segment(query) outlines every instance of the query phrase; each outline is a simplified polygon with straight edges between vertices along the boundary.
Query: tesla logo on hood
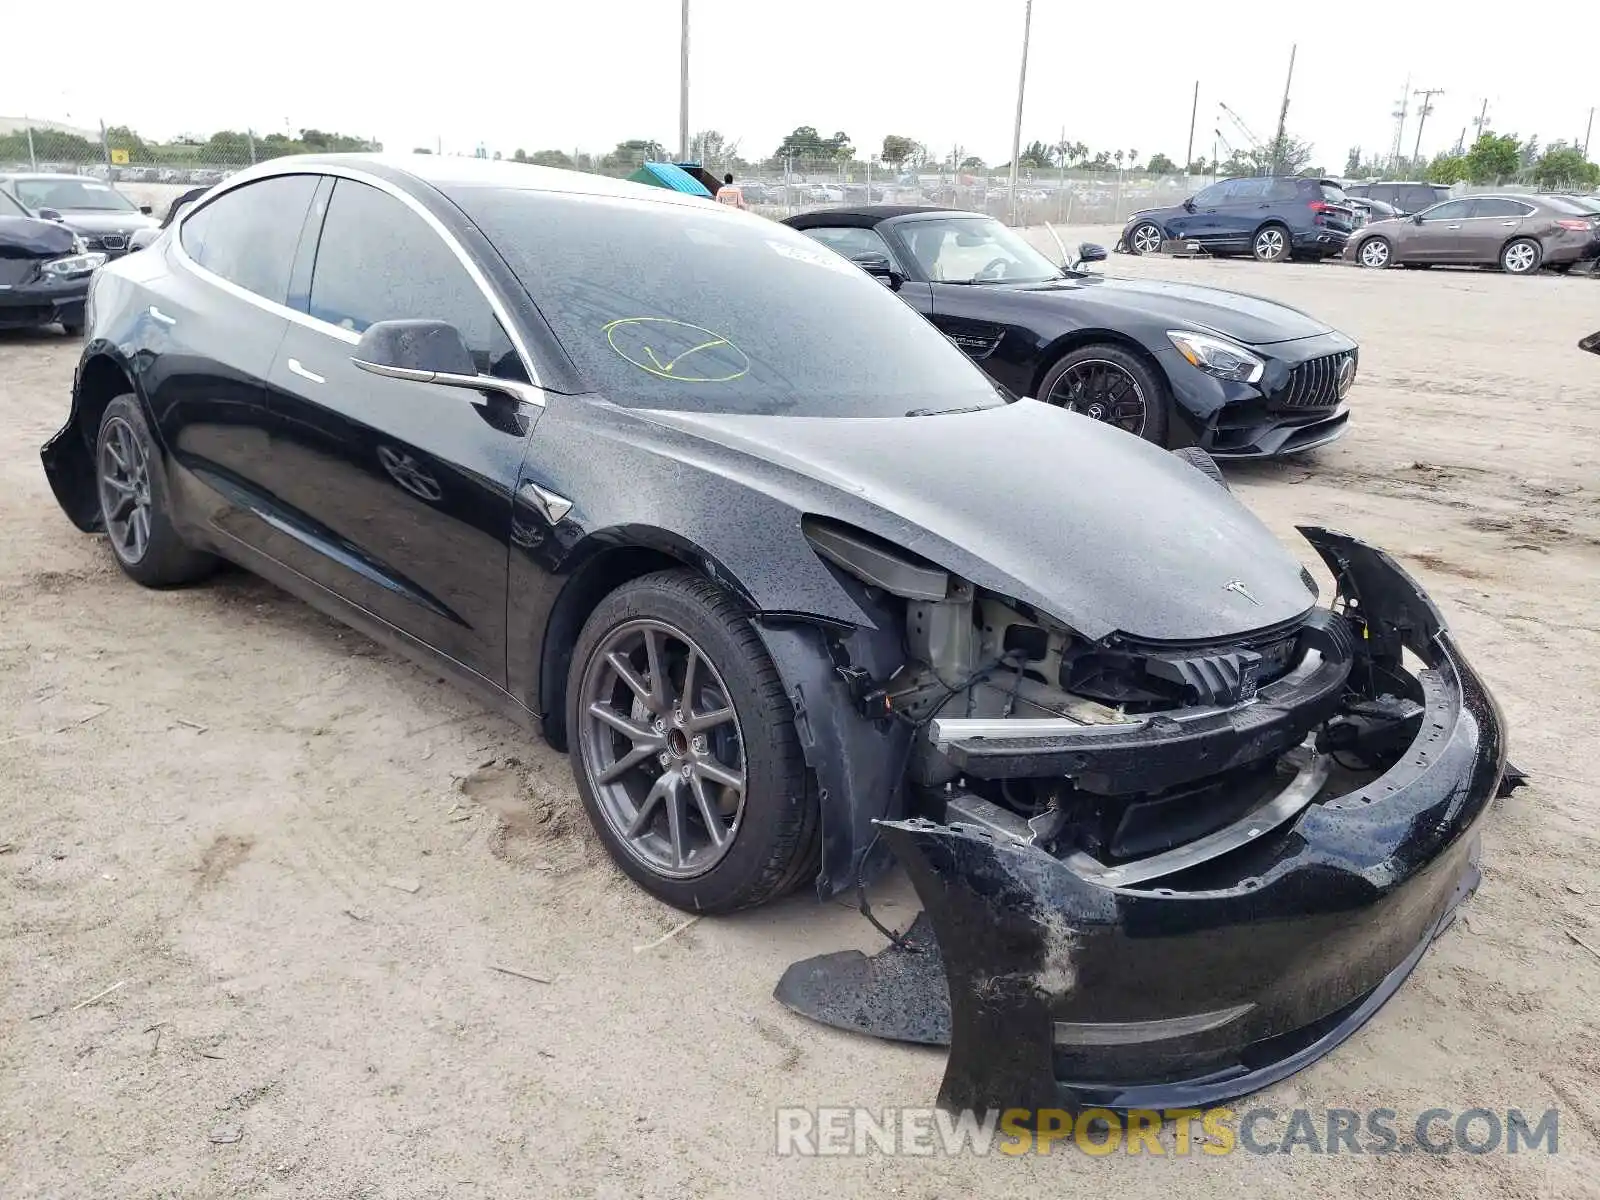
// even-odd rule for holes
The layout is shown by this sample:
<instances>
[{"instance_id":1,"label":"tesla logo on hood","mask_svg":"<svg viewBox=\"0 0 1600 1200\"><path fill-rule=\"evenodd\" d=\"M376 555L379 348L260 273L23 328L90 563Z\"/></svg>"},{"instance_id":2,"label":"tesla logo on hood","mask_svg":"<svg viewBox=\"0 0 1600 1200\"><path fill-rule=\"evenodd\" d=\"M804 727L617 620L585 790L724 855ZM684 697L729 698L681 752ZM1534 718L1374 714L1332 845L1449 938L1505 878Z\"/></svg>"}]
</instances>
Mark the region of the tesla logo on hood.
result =
<instances>
[{"instance_id":1,"label":"tesla logo on hood","mask_svg":"<svg viewBox=\"0 0 1600 1200\"><path fill-rule=\"evenodd\" d=\"M1242 581L1236 580L1231 580L1224 585L1224 590L1238 595L1248 600L1253 604L1259 606L1260 603L1248 589Z\"/></svg>"}]
</instances>

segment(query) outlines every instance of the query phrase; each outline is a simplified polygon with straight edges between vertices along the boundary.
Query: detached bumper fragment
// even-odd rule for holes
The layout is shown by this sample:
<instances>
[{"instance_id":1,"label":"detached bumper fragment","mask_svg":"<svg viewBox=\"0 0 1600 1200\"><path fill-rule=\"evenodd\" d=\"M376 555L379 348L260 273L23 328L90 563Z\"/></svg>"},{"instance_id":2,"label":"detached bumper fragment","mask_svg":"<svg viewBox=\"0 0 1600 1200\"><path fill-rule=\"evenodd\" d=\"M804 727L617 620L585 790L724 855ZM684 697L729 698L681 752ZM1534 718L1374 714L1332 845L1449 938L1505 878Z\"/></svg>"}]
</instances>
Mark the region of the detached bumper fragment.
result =
<instances>
[{"instance_id":1,"label":"detached bumper fragment","mask_svg":"<svg viewBox=\"0 0 1600 1200\"><path fill-rule=\"evenodd\" d=\"M1206 1106L1259 1089L1306 1066L1353 1034L1396 990L1477 883L1478 832L1505 772L1503 719L1482 681L1461 656L1431 601L1390 557L1352 538L1308 528L1303 531L1331 567L1360 636L1357 672L1398 673L1403 649L1420 659L1421 716L1410 743L1387 770L1349 794L1316 800L1260 835L1173 860L1127 883L996 828L915 818L880 823L882 838L904 866L925 907L904 948L892 947L870 960L854 952L795 963L778 987L778 999L816 1020L880 1036L925 1042L947 1012L950 1053L939 1102L953 1109L1104 1107L1116 1109ZM937 948L922 943L924 922Z\"/></svg>"}]
</instances>

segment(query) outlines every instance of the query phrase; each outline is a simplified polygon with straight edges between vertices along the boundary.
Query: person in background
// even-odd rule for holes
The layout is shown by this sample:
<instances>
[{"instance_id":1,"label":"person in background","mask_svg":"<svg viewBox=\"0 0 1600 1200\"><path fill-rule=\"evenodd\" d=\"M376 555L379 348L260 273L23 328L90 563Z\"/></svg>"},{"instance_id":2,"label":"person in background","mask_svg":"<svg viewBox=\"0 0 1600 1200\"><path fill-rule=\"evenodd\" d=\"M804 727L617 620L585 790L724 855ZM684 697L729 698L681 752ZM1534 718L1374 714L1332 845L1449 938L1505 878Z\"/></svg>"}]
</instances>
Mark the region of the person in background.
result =
<instances>
[{"instance_id":1,"label":"person in background","mask_svg":"<svg viewBox=\"0 0 1600 1200\"><path fill-rule=\"evenodd\" d=\"M715 198L717 202L733 206L742 209L746 209L747 205L741 189L734 185L734 177L731 172L725 174L723 185L718 188Z\"/></svg>"}]
</instances>

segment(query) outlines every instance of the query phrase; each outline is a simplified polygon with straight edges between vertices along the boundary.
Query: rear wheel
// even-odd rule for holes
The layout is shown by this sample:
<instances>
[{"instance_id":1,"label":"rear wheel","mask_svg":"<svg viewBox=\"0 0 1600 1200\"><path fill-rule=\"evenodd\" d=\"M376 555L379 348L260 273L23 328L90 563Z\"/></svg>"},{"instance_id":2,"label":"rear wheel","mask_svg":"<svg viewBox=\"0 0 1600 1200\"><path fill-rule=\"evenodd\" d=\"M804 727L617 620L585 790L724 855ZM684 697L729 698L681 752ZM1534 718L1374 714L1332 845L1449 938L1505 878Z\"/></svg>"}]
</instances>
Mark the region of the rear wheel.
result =
<instances>
[{"instance_id":1,"label":"rear wheel","mask_svg":"<svg viewBox=\"0 0 1600 1200\"><path fill-rule=\"evenodd\" d=\"M1287 228L1280 224L1269 224L1258 230L1252 242L1252 253L1257 260L1265 262L1280 262L1287 259L1292 249L1291 237Z\"/></svg>"},{"instance_id":2,"label":"rear wheel","mask_svg":"<svg viewBox=\"0 0 1600 1200\"><path fill-rule=\"evenodd\" d=\"M119 567L129 576L147 587L168 587L193 582L211 573L218 563L214 557L185 544L171 520L171 504L159 466L158 451L136 397L126 393L111 400L102 416L96 443L96 483L102 524Z\"/></svg>"},{"instance_id":3,"label":"rear wheel","mask_svg":"<svg viewBox=\"0 0 1600 1200\"><path fill-rule=\"evenodd\" d=\"M1156 371L1138 356L1115 344L1094 344L1075 349L1062 357L1046 374L1037 392L1037 399L1104 422L1155 443L1165 444L1168 427L1168 390Z\"/></svg>"},{"instance_id":4,"label":"rear wheel","mask_svg":"<svg viewBox=\"0 0 1600 1200\"><path fill-rule=\"evenodd\" d=\"M574 651L566 696L570 755L586 812L617 866L664 902L691 912L727 912L764 903L792 889L816 861L819 810L794 727L794 713L774 667L750 622L725 590L691 571L676 569L635 580L604 598L586 623Z\"/></svg>"},{"instance_id":5,"label":"rear wheel","mask_svg":"<svg viewBox=\"0 0 1600 1200\"><path fill-rule=\"evenodd\" d=\"M1516 275L1530 274L1537 270L1542 259L1542 247L1536 240L1528 238L1518 238L1508 243L1501 252L1500 261L1502 268L1508 273Z\"/></svg>"},{"instance_id":6,"label":"rear wheel","mask_svg":"<svg viewBox=\"0 0 1600 1200\"><path fill-rule=\"evenodd\" d=\"M1152 222L1144 222L1134 227L1127 237L1127 247L1133 254L1141 256L1157 253L1160 249L1164 239L1161 229Z\"/></svg>"}]
</instances>

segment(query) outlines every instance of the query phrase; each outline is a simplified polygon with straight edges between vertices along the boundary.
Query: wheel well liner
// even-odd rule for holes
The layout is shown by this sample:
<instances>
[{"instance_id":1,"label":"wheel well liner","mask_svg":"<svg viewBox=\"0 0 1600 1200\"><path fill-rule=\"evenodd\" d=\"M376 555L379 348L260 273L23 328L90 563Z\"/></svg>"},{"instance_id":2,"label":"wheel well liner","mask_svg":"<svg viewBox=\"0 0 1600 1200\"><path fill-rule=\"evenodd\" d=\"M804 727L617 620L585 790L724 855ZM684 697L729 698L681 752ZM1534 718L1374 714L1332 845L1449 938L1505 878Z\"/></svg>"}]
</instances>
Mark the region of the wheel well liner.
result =
<instances>
[{"instance_id":1,"label":"wheel well liner","mask_svg":"<svg viewBox=\"0 0 1600 1200\"><path fill-rule=\"evenodd\" d=\"M63 508L76 526L86 532L97 531L101 525L98 499L95 486L94 453L100 422L109 403L119 395L138 392L127 371L110 354L96 354L85 359L80 367L74 393L74 411L66 428L44 448L41 454L52 488Z\"/></svg>"}]
</instances>

